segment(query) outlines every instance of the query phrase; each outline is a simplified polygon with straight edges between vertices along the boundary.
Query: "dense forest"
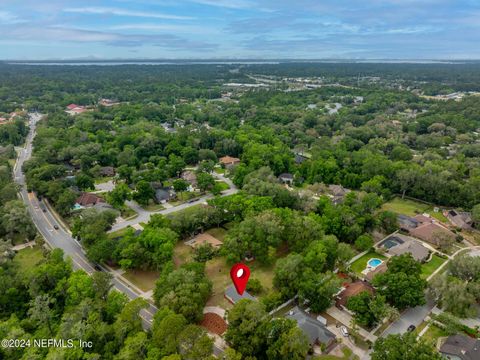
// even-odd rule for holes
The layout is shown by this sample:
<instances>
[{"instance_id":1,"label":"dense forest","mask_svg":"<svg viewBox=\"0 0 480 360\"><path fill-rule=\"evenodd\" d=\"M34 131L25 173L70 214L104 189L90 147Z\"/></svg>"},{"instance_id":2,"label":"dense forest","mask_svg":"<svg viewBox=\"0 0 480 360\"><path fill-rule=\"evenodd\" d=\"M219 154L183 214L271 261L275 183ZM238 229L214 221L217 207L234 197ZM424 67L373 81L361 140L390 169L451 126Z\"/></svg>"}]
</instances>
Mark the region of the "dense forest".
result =
<instances>
[{"instance_id":1,"label":"dense forest","mask_svg":"<svg viewBox=\"0 0 480 360\"><path fill-rule=\"evenodd\" d=\"M0 64L0 115L20 110L45 114L37 126L33 156L23 164L28 190L51 203L95 264L106 264L122 271L144 271L159 274L151 297L158 309L151 330L143 331L140 312L147 304L141 300L130 301L112 288L108 273L75 271L59 250L45 251L35 267L26 271L11 246L38 235L10 177L16 146L22 145L29 128L21 119L0 126L1 161L0 166L0 238L5 249L0 260L0 338L72 337L95 341L95 348L70 350L60 349L0 350L6 359L67 358L76 359L209 359L215 346L200 324L205 306L217 290L207 271L209 260L220 259L229 265L247 258L254 259L254 266L271 271L271 286L266 290L258 279L253 280L248 291L262 295L259 302L240 301L226 312L229 325L224 337L230 346L223 359L304 359L312 348L293 320L274 318L268 313L294 296L317 314L328 309L343 283L335 273L348 270L348 262L354 255L371 249L375 239L398 230L397 215L382 206L394 198L414 198L434 206L472 211L475 222L480 220L480 104L476 93L464 93L461 101L436 99L432 95L478 90L480 64L343 64L290 62L277 64L210 64L83 66L20 65ZM394 319L402 310L426 303L427 281L422 276L421 264L408 255L393 257L386 272L374 278L373 285L380 290L373 297L365 293L348 304L358 324L370 329L386 319ZM172 188L187 206L190 196L205 196L205 202L166 214L152 214L139 232L132 228L115 234L111 232L120 216L127 219L132 202L144 210L154 205L157 189ZM456 279L440 279L428 289L458 316L474 315L473 303L478 301L477 277L463 287L468 296L460 310L454 306L448 280L460 284L470 273L455 262L449 269ZM221 250L202 245L184 262L174 258L177 245L212 228L222 228L226 233ZM423 358L436 358L431 346L408 335L383 338L373 346L375 357L381 360L387 346L411 347ZM101 195L110 208L106 210L74 208L81 194L94 191L99 183L108 180L114 185ZM226 197L218 180L216 175L230 179L236 190ZM194 174L198 189L189 193L185 172ZM235 157L236 166L218 165L221 158ZM341 200L328 193L332 186L343 190ZM69 104L82 109L78 114L67 113ZM102 99L109 99L114 106L102 106ZM104 176L104 169L113 169L115 175Z\"/></svg>"}]
</instances>

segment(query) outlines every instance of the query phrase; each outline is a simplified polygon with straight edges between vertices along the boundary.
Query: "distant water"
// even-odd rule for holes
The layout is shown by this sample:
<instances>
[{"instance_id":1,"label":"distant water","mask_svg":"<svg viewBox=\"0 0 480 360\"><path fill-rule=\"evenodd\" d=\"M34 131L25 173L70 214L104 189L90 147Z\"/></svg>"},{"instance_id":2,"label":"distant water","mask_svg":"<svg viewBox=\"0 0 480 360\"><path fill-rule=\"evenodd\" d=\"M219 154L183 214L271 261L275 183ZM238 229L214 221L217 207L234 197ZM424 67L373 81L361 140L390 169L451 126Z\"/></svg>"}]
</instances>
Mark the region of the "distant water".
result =
<instances>
[{"instance_id":1,"label":"distant water","mask_svg":"<svg viewBox=\"0 0 480 360\"><path fill-rule=\"evenodd\" d=\"M211 61L173 62L158 62L136 61L129 62L7 62L11 65L15 65L54 66L108 66L131 65L183 65L204 64L225 65L244 64L248 65L263 64L278 64L281 62L275 61Z\"/></svg>"}]
</instances>

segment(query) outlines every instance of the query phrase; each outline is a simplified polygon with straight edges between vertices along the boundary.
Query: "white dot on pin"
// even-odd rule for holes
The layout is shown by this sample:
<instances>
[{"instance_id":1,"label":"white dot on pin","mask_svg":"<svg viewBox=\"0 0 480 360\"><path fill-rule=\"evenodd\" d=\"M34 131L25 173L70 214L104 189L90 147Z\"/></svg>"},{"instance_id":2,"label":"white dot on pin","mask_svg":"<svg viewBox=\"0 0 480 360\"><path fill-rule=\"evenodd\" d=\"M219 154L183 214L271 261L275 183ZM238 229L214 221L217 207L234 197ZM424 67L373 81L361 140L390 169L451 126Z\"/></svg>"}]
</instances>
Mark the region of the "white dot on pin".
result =
<instances>
[{"instance_id":1,"label":"white dot on pin","mask_svg":"<svg viewBox=\"0 0 480 360\"><path fill-rule=\"evenodd\" d=\"M242 277L244 273L244 270L243 269L239 269L236 274L238 278Z\"/></svg>"}]
</instances>

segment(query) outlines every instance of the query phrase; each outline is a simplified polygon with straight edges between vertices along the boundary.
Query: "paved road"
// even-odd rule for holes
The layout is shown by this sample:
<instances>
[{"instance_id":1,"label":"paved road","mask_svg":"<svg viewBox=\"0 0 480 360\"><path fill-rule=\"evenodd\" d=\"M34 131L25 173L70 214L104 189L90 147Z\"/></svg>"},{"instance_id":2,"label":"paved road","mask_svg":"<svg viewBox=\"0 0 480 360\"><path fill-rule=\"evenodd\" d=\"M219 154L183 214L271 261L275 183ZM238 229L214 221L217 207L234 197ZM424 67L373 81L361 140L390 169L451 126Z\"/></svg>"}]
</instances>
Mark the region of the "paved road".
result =
<instances>
[{"instance_id":1,"label":"paved road","mask_svg":"<svg viewBox=\"0 0 480 360\"><path fill-rule=\"evenodd\" d=\"M386 336L390 334L398 334L407 332L408 327L412 324L417 327L423 322L425 318L431 311L435 305L435 303L431 301L427 301L425 305L407 309L401 314L400 318L391 324L382 335L382 337Z\"/></svg>"},{"instance_id":2,"label":"paved road","mask_svg":"<svg viewBox=\"0 0 480 360\"><path fill-rule=\"evenodd\" d=\"M25 178L22 169L24 162L30 158L32 153L32 143L36 133L36 124L42 118L42 114L35 113L29 114L30 122L29 120L30 131L27 137L25 147L20 149L18 153L18 157L14 169L14 177L15 181L20 187L20 195L22 199L27 207L32 219L38 230L42 235L47 243L53 248L61 248L64 252L65 256L71 259L75 269L81 269L90 275L96 271L95 266L88 260L82 247L71 235L69 231L63 228L58 222L48 207L38 200L34 193L27 192ZM132 300L140 297L140 294L123 281L116 273L110 272L113 277L112 282L115 289L127 295L128 298ZM150 329L152 325L154 315L158 310L153 304L149 302L149 307L141 311L140 315L145 329ZM213 352L216 356L220 356L224 351L214 344ZM100 266L100 270L108 273L108 269ZM230 191L237 192L236 188L233 187ZM225 181L232 185L229 179L225 179ZM180 207L176 207L174 211L180 210ZM58 225L58 229L55 229L55 225Z\"/></svg>"},{"instance_id":3,"label":"paved road","mask_svg":"<svg viewBox=\"0 0 480 360\"><path fill-rule=\"evenodd\" d=\"M66 257L71 258L73 265L75 269L81 269L90 274L96 271L94 265L86 258L84 250L81 246L71 235L68 231L62 228L48 208L32 193L27 192L26 187L25 178L22 169L23 163L30 158L32 151L32 142L35 135L36 128L36 124L41 118L41 114L30 114L30 131L27 137L25 147L21 149L18 154L18 158L14 168L14 176L16 183L20 185L20 195L28 209L34 223L49 245L53 248L61 248L64 252ZM115 289L125 294L132 300L140 296L137 292L119 279L113 272L114 277L112 281ZM153 320L153 316L157 309L154 305L149 303L149 307L140 313L146 328L150 328ZM53 228L58 224L58 229ZM106 269L101 270L106 271Z\"/></svg>"},{"instance_id":4,"label":"paved road","mask_svg":"<svg viewBox=\"0 0 480 360\"><path fill-rule=\"evenodd\" d=\"M127 204L135 210L139 215L133 219L125 221L118 222L113 225L110 231L111 232L117 231L121 229L141 223L148 223L152 214L161 214L165 215L191 207L202 203L214 197L213 195L209 194L196 199L196 201L189 203L185 203L169 208L153 212L145 210L133 202ZM213 175L219 180L226 182L230 188L227 190L223 191L221 196L225 196L234 194L238 192L237 188L230 179L220 174L213 173Z\"/></svg>"}]
</instances>

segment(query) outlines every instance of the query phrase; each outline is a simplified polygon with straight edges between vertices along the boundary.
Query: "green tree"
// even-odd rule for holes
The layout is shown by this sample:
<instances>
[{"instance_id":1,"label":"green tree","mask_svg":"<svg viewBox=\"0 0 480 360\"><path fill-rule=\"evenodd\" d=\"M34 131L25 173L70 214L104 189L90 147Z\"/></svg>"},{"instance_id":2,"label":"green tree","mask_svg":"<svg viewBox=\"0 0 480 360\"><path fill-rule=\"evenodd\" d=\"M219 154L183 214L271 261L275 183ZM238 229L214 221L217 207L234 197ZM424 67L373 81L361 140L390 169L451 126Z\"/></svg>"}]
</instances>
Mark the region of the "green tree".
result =
<instances>
[{"instance_id":1,"label":"green tree","mask_svg":"<svg viewBox=\"0 0 480 360\"><path fill-rule=\"evenodd\" d=\"M199 189L203 192L212 188L215 184L215 178L211 175L207 173L203 172L201 172L197 174L197 184Z\"/></svg>"},{"instance_id":2,"label":"green tree","mask_svg":"<svg viewBox=\"0 0 480 360\"><path fill-rule=\"evenodd\" d=\"M180 192L185 191L188 189L189 185L190 184L186 181L182 179L177 179L173 181L173 187L176 192Z\"/></svg>"},{"instance_id":3,"label":"green tree","mask_svg":"<svg viewBox=\"0 0 480 360\"><path fill-rule=\"evenodd\" d=\"M402 335L389 335L383 338L379 338L375 343L373 347L373 351L371 355L372 360L440 360L444 358L437 352L435 348L422 340L416 340L416 334L412 333L407 333Z\"/></svg>"},{"instance_id":4,"label":"green tree","mask_svg":"<svg viewBox=\"0 0 480 360\"><path fill-rule=\"evenodd\" d=\"M118 183L112 191L108 193L107 198L108 202L114 207L118 209L119 209L124 205L125 201L130 199L131 197L131 193L130 189L127 184L123 183Z\"/></svg>"},{"instance_id":5,"label":"green tree","mask_svg":"<svg viewBox=\"0 0 480 360\"><path fill-rule=\"evenodd\" d=\"M339 291L341 282L339 278L333 272L317 273L308 268L307 268L302 277L299 281L299 296L301 300L309 300L309 305L313 312L321 312L330 307L333 301L333 295Z\"/></svg>"},{"instance_id":6,"label":"green tree","mask_svg":"<svg viewBox=\"0 0 480 360\"><path fill-rule=\"evenodd\" d=\"M155 193L152 187L147 181L143 180L140 180L136 185L136 191L133 196L134 199L139 203L143 205L148 205L149 202L153 197Z\"/></svg>"}]
</instances>

